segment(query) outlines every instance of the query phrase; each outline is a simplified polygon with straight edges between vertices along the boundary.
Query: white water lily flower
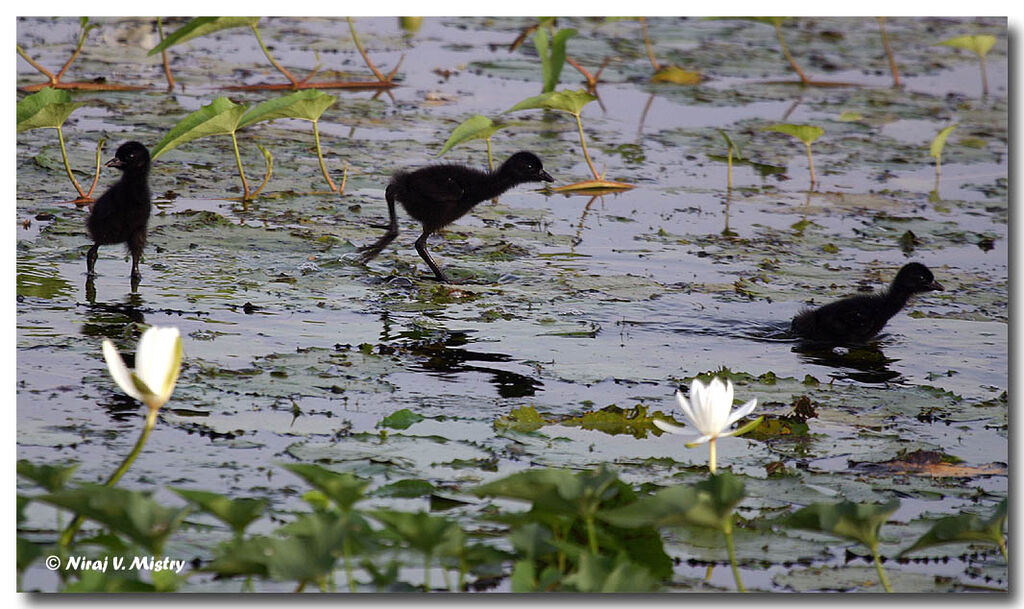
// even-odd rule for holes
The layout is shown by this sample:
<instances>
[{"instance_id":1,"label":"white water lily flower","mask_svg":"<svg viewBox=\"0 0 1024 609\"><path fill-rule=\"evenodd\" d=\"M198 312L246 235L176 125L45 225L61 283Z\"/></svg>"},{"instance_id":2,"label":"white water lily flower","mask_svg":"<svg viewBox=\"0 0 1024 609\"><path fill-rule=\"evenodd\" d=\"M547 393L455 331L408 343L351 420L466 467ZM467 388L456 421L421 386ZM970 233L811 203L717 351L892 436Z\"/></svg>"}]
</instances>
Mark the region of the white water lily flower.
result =
<instances>
[{"instance_id":1,"label":"white water lily flower","mask_svg":"<svg viewBox=\"0 0 1024 609\"><path fill-rule=\"evenodd\" d=\"M103 353L112 378L127 395L145 403L151 411L156 411L169 400L180 372L182 355L182 344L178 328L152 326L143 333L138 345L135 360L135 371L128 369L113 343L108 339L103 341Z\"/></svg>"},{"instance_id":2,"label":"white water lily flower","mask_svg":"<svg viewBox=\"0 0 1024 609\"><path fill-rule=\"evenodd\" d=\"M691 424L702 435L690 443L699 444L714 439L733 435L739 430L727 431L732 424L751 413L757 405L756 397L736 410L732 411L734 390L731 381L724 383L715 376L707 387L697 379L692 382L689 400L678 391L676 395L681 409ZM688 433L685 428L674 425L655 419L654 424L664 431L676 434Z\"/></svg>"},{"instance_id":3,"label":"white water lily flower","mask_svg":"<svg viewBox=\"0 0 1024 609\"><path fill-rule=\"evenodd\" d=\"M689 400L678 391L676 395L681 409L688 420L701 435L686 446L691 446L710 441L709 470L715 473L715 441L719 438L731 436L748 431L759 423L760 419L739 429L729 430L733 424L753 411L757 403L756 397L735 410L732 409L734 392L731 380L724 383L715 376L707 387L697 379L692 381ZM665 432L676 434L685 434L689 432L686 428L655 419L652 423Z\"/></svg>"}]
</instances>

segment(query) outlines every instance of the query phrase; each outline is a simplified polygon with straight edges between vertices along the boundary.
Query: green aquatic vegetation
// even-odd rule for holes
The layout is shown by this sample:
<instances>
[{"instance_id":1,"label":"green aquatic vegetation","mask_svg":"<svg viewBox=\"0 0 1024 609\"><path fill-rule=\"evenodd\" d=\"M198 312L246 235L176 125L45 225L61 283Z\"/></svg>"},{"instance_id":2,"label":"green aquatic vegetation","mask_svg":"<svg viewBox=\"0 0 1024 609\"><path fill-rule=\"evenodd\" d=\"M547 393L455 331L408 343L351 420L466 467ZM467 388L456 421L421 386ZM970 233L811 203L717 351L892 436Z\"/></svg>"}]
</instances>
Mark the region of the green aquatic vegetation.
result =
<instances>
[{"instance_id":1,"label":"green aquatic vegetation","mask_svg":"<svg viewBox=\"0 0 1024 609\"><path fill-rule=\"evenodd\" d=\"M323 113L338 101L335 97L316 90L304 90L263 102L250 109L241 119L238 129L260 122L283 118L291 118L309 121L312 123L315 146L321 172L331 191L343 195L347 172L347 166L340 186L335 185L328 172L322 152L318 122Z\"/></svg>"},{"instance_id":2,"label":"green aquatic vegetation","mask_svg":"<svg viewBox=\"0 0 1024 609\"><path fill-rule=\"evenodd\" d=\"M566 46L568 39L577 34L575 29L570 28L555 30L551 20L541 24L534 33L533 42L542 64L542 93L553 92L558 84L563 67L566 60Z\"/></svg>"},{"instance_id":3,"label":"green aquatic vegetation","mask_svg":"<svg viewBox=\"0 0 1024 609\"><path fill-rule=\"evenodd\" d=\"M982 81L982 92L983 96L987 96L989 92L985 59L986 56L995 44L997 40L995 36L989 35L965 35L948 39L939 43L941 45L962 49L973 53L978 57Z\"/></svg>"},{"instance_id":4,"label":"green aquatic vegetation","mask_svg":"<svg viewBox=\"0 0 1024 609\"><path fill-rule=\"evenodd\" d=\"M230 527L236 536L241 537L248 525L261 517L269 505L268 500L261 498L242 498L234 499L218 493L200 490L192 490L172 487L171 490L195 506L201 511L211 515Z\"/></svg>"},{"instance_id":5,"label":"green aquatic vegetation","mask_svg":"<svg viewBox=\"0 0 1024 609\"><path fill-rule=\"evenodd\" d=\"M424 592L431 592L430 573L436 556L440 553L458 554L465 541L464 533L457 524L442 516L434 516L424 512L413 513L379 509L368 512L371 517L384 525L388 531L395 535L404 543L414 550L422 554L424 558ZM460 573L460 583L464 578L464 573Z\"/></svg>"},{"instance_id":6,"label":"green aquatic vegetation","mask_svg":"<svg viewBox=\"0 0 1024 609\"><path fill-rule=\"evenodd\" d=\"M620 190L633 188L633 186L625 183L605 180L603 176L597 172L589 153L583 128L581 114L584 107L598 98L582 89L573 91L554 91L525 99L516 104L505 112L511 112L532 109L541 109L565 112L571 114L575 119L584 157L593 175L593 179L557 188L555 192L592 191L596 189L612 190Z\"/></svg>"},{"instance_id":7,"label":"green aquatic vegetation","mask_svg":"<svg viewBox=\"0 0 1024 609\"><path fill-rule=\"evenodd\" d=\"M92 201L92 194L97 184L100 173L102 147L106 139L101 138L97 143L96 154L96 169L92 184L87 192L83 190L73 174L68 157L62 127L64 123L73 111L85 104L81 102L73 102L70 94L65 91L47 87L20 100L16 106L17 131L20 132L43 128L51 128L56 130L65 171L80 196L73 202L83 205Z\"/></svg>"},{"instance_id":8,"label":"green aquatic vegetation","mask_svg":"<svg viewBox=\"0 0 1024 609\"><path fill-rule=\"evenodd\" d=\"M55 465L38 465L24 459L18 459L16 467L17 475L26 479L50 492L57 491L65 487L80 464L72 463L65 466Z\"/></svg>"},{"instance_id":9,"label":"green aquatic vegetation","mask_svg":"<svg viewBox=\"0 0 1024 609\"><path fill-rule=\"evenodd\" d=\"M186 507L176 508L166 507L150 497L149 493L127 490L100 484L81 483L73 487L33 497L37 501L70 511L99 524L113 532L120 534L154 554L160 554L168 538L179 527L190 510ZM69 543L62 543L61 547L68 548Z\"/></svg>"},{"instance_id":10,"label":"green aquatic vegetation","mask_svg":"<svg viewBox=\"0 0 1024 609\"><path fill-rule=\"evenodd\" d=\"M935 183L933 191L933 197L937 199L938 195L941 172L941 160L944 147L949 136L958 125L954 124L944 128L938 132L930 144L929 155L935 159Z\"/></svg>"},{"instance_id":11,"label":"green aquatic vegetation","mask_svg":"<svg viewBox=\"0 0 1024 609\"><path fill-rule=\"evenodd\" d=\"M486 143L489 169L493 171L494 167L491 139L494 133L508 125L493 120L485 116L477 114L470 117L458 125L452 132L436 156L442 156L459 144L478 139L484 139Z\"/></svg>"},{"instance_id":12,"label":"green aquatic vegetation","mask_svg":"<svg viewBox=\"0 0 1024 609\"><path fill-rule=\"evenodd\" d=\"M56 74L52 73L32 58L20 45L16 45L17 53L34 68L47 78L47 82L30 85L20 88L26 91L36 91L46 88L71 89L97 91L121 91L146 89L145 86L126 85L101 81L74 82L68 83L62 82L61 79L80 54L91 31L100 26L89 21L88 17L80 17L79 22L79 30L75 48L71 56Z\"/></svg>"},{"instance_id":13,"label":"green aquatic vegetation","mask_svg":"<svg viewBox=\"0 0 1024 609\"><path fill-rule=\"evenodd\" d=\"M650 526L655 528L674 527L700 527L720 531L725 537L729 559L738 591L745 592L739 573L733 538L734 509L745 496L745 485L742 479L727 472L719 474L712 473L707 479L692 485L680 485L666 488L644 497L626 506L597 513L600 519L622 527Z\"/></svg>"},{"instance_id":14,"label":"green aquatic vegetation","mask_svg":"<svg viewBox=\"0 0 1024 609\"><path fill-rule=\"evenodd\" d=\"M519 554L511 576L513 592L566 590L571 591L595 590L587 581L574 578L573 574L586 572L585 557L619 557L614 562L628 561L632 566L627 567L621 564L617 567L647 573L645 587L655 588L658 578L669 577L672 569L671 559L665 554L660 537L652 526L640 525L625 527L598 520L599 513L636 502L637 494L612 471L603 466L598 469L580 472L563 469L533 469L513 474L472 489L476 496L511 499L530 503L530 511L498 515L491 518L510 525L509 539Z\"/></svg>"},{"instance_id":15,"label":"green aquatic vegetation","mask_svg":"<svg viewBox=\"0 0 1024 609\"><path fill-rule=\"evenodd\" d=\"M237 167L242 184L243 195L241 200L248 201L256 197L268 183L272 173L272 155L268 150L257 144L264 157L266 165L266 174L262 184L251 192L242 163L236 133L243 125L253 123L244 121L249 112L258 116L263 113L260 107L270 103L265 102L250 110L247 106L234 103L226 97L218 97L211 102L185 117L175 127L171 129L152 151L152 156L154 160L164 153L193 140L204 137L218 135L230 135Z\"/></svg>"},{"instance_id":16,"label":"green aquatic vegetation","mask_svg":"<svg viewBox=\"0 0 1024 609\"><path fill-rule=\"evenodd\" d=\"M1004 559L1008 562L1008 554L1004 534L1008 513L1008 501L1004 498L996 507L991 517L985 520L974 514L963 514L943 518L939 520L911 546L900 553L900 557L925 548L954 543L989 543L998 547Z\"/></svg>"},{"instance_id":17,"label":"green aquatic vegetation","mask_svg":"<svg viewBox=\"0 0 1024 609\"><path fill-rule=\"evenodd\" d=\"M734 157L738 160L743 160L741 149L729 136L724 130L718 129L719 133L725 141L728 148L727 157L728 170L727 177L727 188L731 191L733 187L733 171L733 161Z\"/></svg>"},{"instance_id":18,"label":"green aquatic vegetation","mask_svg":"<svg viewBox=\"0 0 1024 609\"><path fill-rule=\"evenodd\" d=\"M813 531L859 542L869 549L872 555L879 580L886 592L893 592L884 571L878 549L879 543L878 533L880 528L898 508L900 503L897 499L883 504L856 503L845 501L835 504L816 503L803 508L792 514L783 522L786 527Z\"/></svg>"},{"instance_id":19,"label":"green aquatic vegetation","mask_svg":"<svg viewBox=\"0 0 1024 609\"><path fill-rule=\"evenodd\" d=\"M764 127L763 130L777 132L789 135L799 140L805 145L806 149L809 167L811 188L813 189L816 183L816 178L811 149L812 143L822 136L826 132L823 128L812 125L790 124L775 124Z\"/></svg>"},{"instance_id":20,"label":"green aquatic vegetation","mask_svg":"<svg viewBox=\"0 0 1024 609\"><path fill-rule=\"evenodd\" d=\"M294 90L324 88L389 88L395 85L392 80L401 62L386 76L381 73L371 61L356 34L351 18L348 18L353 40L364 60L376 77L378 81L351 81L309 82L320 70L319 63L301 80L274 58L268 46L264 41L258 27L260 17L231 16L233 17L196 17L168 36L147 53L151 55L165 52L167 49L198 37L209 35L223 30L241 27L248 27L255 37L266 58L289 82L285 84L270 84L244 85L225 87L233 89L274 90L289 89Z\"/></svg>"}]
</instances>

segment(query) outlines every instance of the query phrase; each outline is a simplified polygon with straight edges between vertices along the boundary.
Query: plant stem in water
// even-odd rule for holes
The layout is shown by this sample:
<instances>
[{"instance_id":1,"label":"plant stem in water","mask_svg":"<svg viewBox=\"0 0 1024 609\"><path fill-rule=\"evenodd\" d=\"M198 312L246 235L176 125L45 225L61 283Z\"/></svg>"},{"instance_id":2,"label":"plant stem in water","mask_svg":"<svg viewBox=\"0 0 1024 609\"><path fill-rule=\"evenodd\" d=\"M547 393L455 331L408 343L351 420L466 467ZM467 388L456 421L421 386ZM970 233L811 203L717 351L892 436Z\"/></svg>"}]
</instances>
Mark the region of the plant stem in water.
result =
<instances>
[{"instance_id":1,"label":"plant stem in water","mask_svg":"<svg viewBox=\"0 0 1024 609\"><path fill-rule=\"evenodd\" d=\"M243 167L237 142L236 134L232 131L231 135L234 153L243 188L243 201L248 201L250 198L250 193L248 183L245 176Z\"/></svg>"},{"instance_id":2,"label":"plant stem in water","mask_svg":"<svg viewBox=\"0 0 1024 609\"><path fill-rule=\"evenodd\" d=\"M174 88L175 82L170 69L166 50L161 52L164 73L168 84L167 92L172 92ZM157 17L157 27L160 40L163 43L164 36L161 17Z\"/></svg>"},{"instance_id":3,"label":"plant stem in water","mask_svg":"<svg viewBox=\"0 0 1024 609\"><path fill-rule=\"evenodd\" d=\"M709 471L712 475L716 473L716 458L717 454L716 445L716 439L712 438L709 442Z\"/></svg>"},{"instance_id":4,"label":"plant stem in water","mask_svg":"<svg viewBox=\"0 0 1024 609\"><path fill-rule=\"evenodd\" d=\"M128 470L141 451L155 425L158 409L148 409L145 425L143 430L132 450L119 467L108 479L103 485L113 487ZM84 516L76 515L73 521L63 532L59 540L59 546L67 548L84 521Z\"/></svg>"},{"instance_id":5,"label":"plant stem in water","mask_svg":"<svg viewBox=\"0 0 1024 609\"><path fill-rule=\"evenodd\" d=\"M810 81L799 67L790 53L785 43L780 23L775 23L774 26L776 30L777 36L784 55L791 66L797 72L802 84L808 84Z\"/></svg>"},{"instance_id":6,"label":"plant stem in water","mask_svg":"<svg viewBox=\"0 0 1024 609\"><path fill-rule=\"evenodd\" d=\"M816 183L816 178L811 150L811 145L806 143L807 152L810 174L810 178L812 189Z\"/></svg>"},{"instance_id":7,"label":"plant stem in water","mask_svg":"<svg viewBox=\"0 0 1024 609\"><path fill-rule=\"evenodd\" d=\"M313 121L313 130L317 154L321 170L324 177L327 182L329 187L332 192L336 192L338 188L331 179L326 168L321 149L320 139L318 127L318 121Z\"/></svg>"},{"instance_id":8,"label":"plant stem in water","mask_svg":"<svg viewBox=\"0 0 1024 609\"><path fill-rule=\"evenodd\" d=\"M591 553L597 556L599 551L594 520L593 516L588 516L585 518L589 546Z\"/></svg>"},{"instance_id":9,"label":"plant stem in water","mask_svg":"<svg viewBox=\"0 0 1024 609\"><path fill-rule=\"evenodd\" d=\"M257 39L259 45L267 58L275 68L279 70L290 82L293 86L297 87L299 83L295 77L283 66L276 61L272 56L264 43L256 25L254 24L250 26L250 27Z\"/></svg>"},{"instance_id":10,"label":"plant stem in water","mask_svg":"<svg viewBox=\"0 0 1024 609\"><path fill-rule=\"evenodd\" d=\"M979 55L980 65L982 80L983 93L983 97L988 96L989 92L985 59L985 55Z\"/></svg>"},{"instance_id":11,"label":"plant stem in water","mask_svg":"<svg viewBox=\"0 0 1024 609\"><path fill-rule=\"evenodd\" d=\"M729 559L734 578L739 592L747 592L741 580L736 559L734 544L731 527L730 523L725 531L724 531Z\"/></svg>"},{"instance_id":12,"label":"plant stem in water","mask_svg":"<svg viewBox=\"0 0 1024 609\"><path fill-rule=\"evenodd\" d=\"M84 192L74 176L71 169L67 154L65 143L62 132L62 129L59 125L56 129L57 131L63 162L68 176L81 198L87 198Z\"/></svg>"},{"instance_id":13,"label":"plant stem in water","mask_svg":"<svg viewBox=\"0 0 1024 609\"><path fill-rule=\"evenodd\" d=\"M575 117L581 144L585 159L595 179L601 179L601 177L598 173L590 157L587 147L580 114L575 112L573 115Z\"/></svg>"},{"instance_id":14,"label":"plant stem in water","mask_svg":"<svg viewBox=\"0 0 1024 609\"><path fill-rule=\"evenodd\" d=\"M892 591L884 570L882 566L880 557L876 546L871 548L877 573L881 584L886 592L891 593Z\"/></svg>"},{"instance_id":15,"label":"plant stem in water","mask_svg":"<svg viewBox=\"0 0 1024 609\"><path fill-rule=\"evenodd\" d=\"M898 88L901 86L898 68L890 45L885 26L885 17L876 17L879 24L883 45L887 56L893 78L893 87Z\"/></svg>"}]
</instances>

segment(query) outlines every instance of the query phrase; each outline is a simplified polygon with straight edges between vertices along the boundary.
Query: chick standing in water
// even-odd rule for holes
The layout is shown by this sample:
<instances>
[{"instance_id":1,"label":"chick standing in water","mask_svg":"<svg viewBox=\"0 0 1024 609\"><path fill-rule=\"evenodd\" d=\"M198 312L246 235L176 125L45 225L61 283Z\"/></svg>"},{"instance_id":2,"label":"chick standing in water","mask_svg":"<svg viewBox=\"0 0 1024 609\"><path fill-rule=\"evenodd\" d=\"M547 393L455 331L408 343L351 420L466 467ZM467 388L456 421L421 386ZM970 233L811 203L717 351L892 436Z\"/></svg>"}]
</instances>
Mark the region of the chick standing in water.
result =
<instances>
[{"instance_id":1,"label":"chick standing in water","mask_svg":"<svg viewBox=\"0 0 1024 609\"><path fill-rule=\"evenodd\" d=\"M120 179L96 201L87 220L88 233L94 242L87 255L87 273L93 277L99 245L125 243L132 257L131 279L136 283L141 277L138 266L146 241L147 225L151 210L151 193L148 183L150 156L145 146L133 140L119 147L113 158L105 166L119 168L123 173Z\"/></svg>"},{"instance_id":2,"label":"chick standing in water","mask_svg":"<svg viewBox=\"0 0 1024 609\"><path fill-rule=\"evenodd\" d=\"M429 166L411 172L399 171L394 174L385 194L389 210L390 221L385 234L375 243L360 249L363 253L360 260L365 263L376 257L399 233L394 202L399 201L408 214L422 224L422 233L415 243L416 250L434 273L438 281L450 283L447 277L431 258L426 248L428 236L466 214L478 203L498 196L516 185L531 182L554 182L553 178L543 169L540 159L530 152L517 152L492 173L454 164Z\"/></svg>"}]
</instances>

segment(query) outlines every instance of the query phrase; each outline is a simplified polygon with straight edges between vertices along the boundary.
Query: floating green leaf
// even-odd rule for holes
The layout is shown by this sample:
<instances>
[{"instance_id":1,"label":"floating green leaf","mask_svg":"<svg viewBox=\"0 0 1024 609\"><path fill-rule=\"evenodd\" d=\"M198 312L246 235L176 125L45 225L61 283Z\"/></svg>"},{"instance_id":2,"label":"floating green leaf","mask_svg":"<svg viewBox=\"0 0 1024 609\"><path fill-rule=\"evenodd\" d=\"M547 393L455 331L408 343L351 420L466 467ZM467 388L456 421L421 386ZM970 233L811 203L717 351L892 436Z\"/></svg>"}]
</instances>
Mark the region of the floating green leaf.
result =
<instances>
[{"instance_id":1,"label":"floating green leaf","mask_svg":"<svg viewBox=\"0 0 1024 609\"><path fill-rule=\"evenodd\" d=\"M197 37L203 36L226 29L240 27L253 27L259 22L260 17L214 17L209 16L194 18L177 30L169 35L155 47L146 54L150 56Z\"/></svg>"},{"instance_id":2,"label":"floating green leaf","mask_svg":"<svg viewBox=\"0 0 1024 609\"><path fill-rule=\"evenodd\" d=\"M809 145L822 136L826 132L823 128L812 125L788 124L776 124L763 127L763 130L777 132L792 136Z\"/></svg>"},{"instance_id":3,"label":"floating green leaf","mask_svg":"<svg viewBox=\"0 0 1024 609\"><path fill-rule=\"evenodd\" d=\"M673 65L668 65L660 68L651 78L651 82L658 83L667 83L683 85L695 85L700 83L702 79L700 72L687 70Z\"/></svg>"},{"instance_id":4,"label":"floating green leaf","mask_svg":"<svg viewBox=\"0 0 1024 609\"><path fill-rule=\"evenodd\" d=\"M983 58L991 49L997 41L996 37L991 35L965 35L948 39L939 43L941 45L967 50Z\"/></svg>"},{"instance_id":5,"label":"floating green leaf","mask_svg":"<svg viewBox=\"0 0 1024 609\"><path fill-rule=\"evenodd\" d=\"M35 93L27 96L18 103L16 109L18 132L41 128L60 128L73 111L84 104L80 102L72 102L72 98L68 91L46 87Z\"/></svg>"},{"instance_id":6,"label":"floating green leaf","mask_svg":"<svg viewBox=\"0 0 1024 609\"><path fill-rule=\"evenodd\" d=\"M859 121L863 119L863 115L860 113L852 111L843 111L838 118L839 121L844 122L854 122Z\"/></svg>"},{"instance_id":7,"label":"floating green leaf","mask_svg":"<svg viewBox=\"0 0 1024 609\"><path fill-rule=\"evenodd\" d=\"M408 409L401 409L389 415L378 422L377 427L385 427L395 429L403 430L408 428L412 425L425 419L423 416Z\"/></svg>"},{"instance_id":8,"label":"floating green leaf","mask_svg":"<svg viewBox=\"0 0 1024 609\"><path fill-rule=\"evenodd\" d=\"M476 139L488 139L496 132L506 125L494 122L489 118L483 115L475 114L461 123L454 129L437 156L442 156L454 147L462 143Z\"/></svg>"},{"instance_id":9,"label":"floating green leaf","mask_svg":"<svg viewBox=\"0 0 1024 609\"><path fill-rule=\"evenodd\" d=\"M226 524L237 534L241 535L249 524L258 519L266 509L269 503L266 499L243 498L233 499L221 494L207 491L172 488L170 489L188 501L195 504L203 511L212 515Z\"/></svg>"},{"instance_id":10,"label":"floating green leaf","mask_svg":"<svg viewBox=\"0 0 1024 609\"><path fill-rule=\"evenodd\" d=\"M515 431L525 432L534 431L549 423L540 414L533 405L530 406L522 406L513 410L506 416L501 416L495 421L494 426L499 429L504 428L511 429Z\"/></svg>"},{"instance_id":11,"label":"floating green leaf","mask_svg":"<svg viewBox=\"0 0 1024 609\"><path fill-rule=\"evenodd\" d=\"M168 151L193 140L208 136L233 134L239 127L241 119L247 110L246 106L236 104L226 97L221 96L215 99L209 104L190 114L177 124L157 145L152 152L153 160Z\"/></svg>"}]
</instances>

